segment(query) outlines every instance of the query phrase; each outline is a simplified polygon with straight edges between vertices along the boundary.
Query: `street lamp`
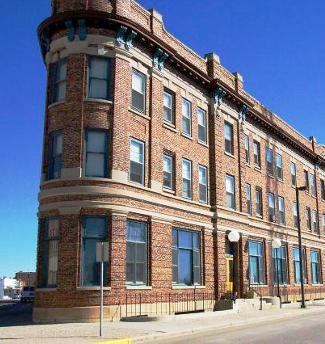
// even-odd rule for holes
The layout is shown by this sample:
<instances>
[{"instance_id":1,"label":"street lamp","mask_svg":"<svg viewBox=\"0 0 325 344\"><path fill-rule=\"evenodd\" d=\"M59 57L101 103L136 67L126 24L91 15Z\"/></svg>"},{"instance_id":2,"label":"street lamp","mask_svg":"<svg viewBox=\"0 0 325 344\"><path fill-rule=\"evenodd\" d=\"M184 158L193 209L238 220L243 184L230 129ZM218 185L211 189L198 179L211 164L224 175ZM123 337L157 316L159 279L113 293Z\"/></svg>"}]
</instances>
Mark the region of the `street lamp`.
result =
<instances>
[{"instance_id":1,"label":"street lamp","mask_svg":"<svg viewBox=\"0 0 325 344\"><path fill-rule=\"evenodd\" d=\"M279 272L278 269L278 251L282 245L281 240L277 238L273 238L272 243L272 248L276 249L275 250L276 257L275 258L276 275L277 287L277 296L279 299L280 303L280 307L281 309L282 305L280 293Z\"/></svg>"},{"instance_id":2,"label":"street lamp","mask_svg":"<svg viewBox=\"0 0 325 344\"><path fill-rule=\"evenodd\" d=\"M232 288L232 298L235 302L236 298L235 295L236 293L234 288L235 286L235 250L234 248L233 255L232 274L232 279L233 283ZM239 242L238 241L240 240L240 235L238 231L234 230L233 230L228 234L228 241L234 244Z\"/></svg>"},{"instance_id":3,"label":"street lamp","mask_svg":"<svg viewBox=\"0 0 325 344\"><path fill-rule=\"evenodd\" d=\"M301 289L301 294L302 298L301 303L301 308L306 308L305 300L304 287L304 277L303 260L303 256L302 239L301 234L300 217L299 196L299 191L304 191L308 188L306 186L302 186L300 187L296 186L296 196L297 216L298 235L299 247L299 252L300 260L299 265L300 269Z\"/></svg>"}]
</instances>

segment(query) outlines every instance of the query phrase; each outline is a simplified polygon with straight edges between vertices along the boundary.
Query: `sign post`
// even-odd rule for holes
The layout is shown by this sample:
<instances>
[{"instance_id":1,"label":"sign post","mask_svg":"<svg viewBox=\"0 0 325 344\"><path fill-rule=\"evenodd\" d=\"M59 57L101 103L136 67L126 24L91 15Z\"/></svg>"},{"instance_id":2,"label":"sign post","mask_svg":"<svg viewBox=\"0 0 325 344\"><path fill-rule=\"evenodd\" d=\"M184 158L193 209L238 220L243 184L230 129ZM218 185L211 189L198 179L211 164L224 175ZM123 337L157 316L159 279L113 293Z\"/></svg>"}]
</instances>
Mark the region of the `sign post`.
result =
<instances>
[{"instance_id":1,"label":"sign post","mask_svg":"<svg viewBox=\"0 0 325 344\"><path fill-rule=\"evenodd\" d=\"M108 242L97 242L96 245L96 262L100 263L100 337L104 336L103 335L103 321L104 301L103 293L104 273L104 262L108 262Z\"/></svg>"}]
</instances>

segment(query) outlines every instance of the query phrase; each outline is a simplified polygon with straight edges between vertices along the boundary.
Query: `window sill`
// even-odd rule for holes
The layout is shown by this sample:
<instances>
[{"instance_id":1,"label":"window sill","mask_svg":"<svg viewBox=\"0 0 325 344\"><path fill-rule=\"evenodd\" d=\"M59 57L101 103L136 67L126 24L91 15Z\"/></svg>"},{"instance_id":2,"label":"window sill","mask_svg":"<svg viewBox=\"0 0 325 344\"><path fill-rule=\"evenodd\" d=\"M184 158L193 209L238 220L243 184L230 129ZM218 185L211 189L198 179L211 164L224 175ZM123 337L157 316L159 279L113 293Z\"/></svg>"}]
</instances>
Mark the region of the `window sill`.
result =
<instances>
[{"instance_id":1,"label":"window sill","mask_svg":"<svg viewBox=\"0 0 325 344\"><path fill-rule=\"evenodd\" d=\"M86 287L79 286L78 288L77 286L77 291L100 291L100 286L88 286L90 287L84 286ZM106 291L110 291L111 289L111 287L103 287L103 290Z\"/></svg>"},{"instance_id":2,"label":"window sill","mask_svg":"<svg viewBox=\"0 0 325 344\"><path fill-rule=\"evenodd\" d=\"M141 117L147 120L150 120L150 117L146 115L145 114L138 111L134 109L130 108L128 110L132 113Z\"/></svg>"},{"instance_id":3,"label":"window sill","mask_svg":"<svg viewBox=\"0 0 325 344\"><path fill-rule=\"evenodd\" d=\"M246 167L252 168L251 167L250 163L246 163L248 162L244 163L246 164Z\"/></svg>"},{"instance_id":4,"label":"window sill","mask_svg":"<svg viewBox=\"0 0 325 344\"><path fill-rule=\"evenodd\" d=\"M176 194L175 190L167 189L168 188L163 188L163 192L164 192L175 195Z\"/></svg>"},{"instance_id":5,"label":"window sill","mask_svg":"<svg viewBox=\"0 0 325 344\"><path fill-rule=\"evenodd\" d=\"M255 165L254 170L260 173L262 172L261 167L257 166L256 167Z\"/></svg>"},{"instance_id":6,"label":"window sill","mask_svg":"<svg viewBox=\"0 0 325 344\"><path fill-rule=\"evenodd\" d=\"M207 148L209 148L209 145L205 142L198 140L197 139L197 143Z\"/></svg>"},{"instance_id":7,"label":"window sill","mask_svg":"<svg viewBox=\"0 0 325 344\"><path fill-rule=\"evenodd\" d=\"M234 155L230 153L225 151L224 154L229 157L235 159L235 156Z\"/></svg>"},{"instance_id":8,"label":"window sill","mask_svg":"<svg viewBox=\"0 0 325 344\"><path fill-rule=\"evenodd\" d=\"M188 135L184 133L181 133L181 137L182 135L183 137L188 139L192 141L193 141L193 137Z\"/></svg>"},{"instance_id":9,"label":"window sill","mask_svg":"<svg viewBox=\"0 0 325 344\"><path fill-rule=\"evenodd\" d=\"M52 292L57 291L57 288L51 288L43 287L45 288L39 287L41 288L36 288L35 291L38 292Z\"/></svg>"},{"instance_id":10,"label":"window sill","mask_svg":"<svg viewBox=\"0 0 325 344\"><path fill-rule=\"evenodd\" d=\"M284 183L284 180L280 178L277 178L277 181L281 183Z\"/></svg>"},{"instance_id":11,"label":"window sill","mask_svg":"<svg viewBox=\"0 0 325 344\"><path fill-rule=\"evenodd\" d=\"M152 290L152 286L140 285L126 285L126 289L129 290Z\"/></svg>"},{"instance_id":12,"label":"window sill","mask_svg":"<svg viewBox=\"0 0 325 344\"><path fill-rule=\"evenodd\" d=\"M295 283L294 286L297 287L301 287L301 286L300 282L299 284ZM309 284L308 283L304 283L304 287L308 287ZM318 286L320 285L315 285Z\"/></svg>"},{"instance_id":13,"label":"window sill","mask_svg":"<svg viewBox=\"0 0 325 344\"><path fill-rule=\"evenodd\" d=\"M312 287L316 287L323 286L323 283L319 283L315 284L312 284Z\"/></svg>"},{"instance_id":14,"label":"window sill","mask_svg":"<svg viewBox=\"0 0 325 344\"><path fill-rule=\"evenodd\" d=\"M113 101L111 100L96 98L85 98L84 101L87 102L99 103L106 104L113 104Z\"/></svg>"},{"instance_id":15,"label":"window sill","mask_svg":"<svg viewBox=\"0 0 325 344\"><path fill-rule=\"evenodd\" d=\"M172 288L174 290L179 290L184 289L189 290L202 289L206 289L206 286L202 286L198 285L199 286L193 286L173 285Z\"/></svg>"},{"instance_id":16,"label":"window sill","mask_svg":"<svg viewBox=\"0 0 325 344\"><path fill-rule=\"evenodd\" d=\"M175 125L172 124L167 122L163 122L163 127L175 133L177 133L177 131Z\"/></svg>"},{"instance_id":17,"label":"window sill","mask_svg":"<svg viewBox=\"0 0 325 344\"><path fill-rule=\"evenodd\" d=\"M48 109L50 109L61 104L64 104L65 102L65 100L61 101L60 101L53 103L52 102L49 106L48 104Z\"/></svg>"}]
</instances>

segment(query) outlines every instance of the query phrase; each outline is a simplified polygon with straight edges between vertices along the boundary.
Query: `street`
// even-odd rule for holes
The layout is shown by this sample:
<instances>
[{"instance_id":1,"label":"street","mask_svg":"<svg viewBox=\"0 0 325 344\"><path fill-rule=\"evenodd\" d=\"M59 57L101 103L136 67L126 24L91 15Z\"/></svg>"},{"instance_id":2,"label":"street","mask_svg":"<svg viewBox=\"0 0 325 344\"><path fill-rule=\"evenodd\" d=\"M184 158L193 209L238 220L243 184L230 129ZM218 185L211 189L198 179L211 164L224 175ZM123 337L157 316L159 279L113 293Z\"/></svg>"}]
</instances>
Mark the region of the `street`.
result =
<instances>
[{"instance_id":1,"label":"street","mask_svg":"<svg viewBox=\"0 0 325 344\"><path fill-rule=\"evenodd\" d=\"M10 302L0 303L0 327L12 326L27 325L32 324L32 303L23 303L12 301L14 302Z\"/></svg>"},{"instance_id":2,"label":"street","mask_svg":"<svg viewBox=\"0 0 325 344\"><path fill-rule=\"evenodd\" d=\"M309 344L313 343L317 344L321 344L325 343L325 320L324 313L313 315L303 316L285 320L273 320L272 323L268 322L256 325L252 324L245 326L235 327L231 327L224 329L186 336L182 336L182 338L168 340L168 344L180 344L184 343L199 344L219 344L228 343L253 344L257 343L261 344ZM162 340L156 340L154 344L161 344L166 343L166 339Z\"/></svg>"}]
</instances>

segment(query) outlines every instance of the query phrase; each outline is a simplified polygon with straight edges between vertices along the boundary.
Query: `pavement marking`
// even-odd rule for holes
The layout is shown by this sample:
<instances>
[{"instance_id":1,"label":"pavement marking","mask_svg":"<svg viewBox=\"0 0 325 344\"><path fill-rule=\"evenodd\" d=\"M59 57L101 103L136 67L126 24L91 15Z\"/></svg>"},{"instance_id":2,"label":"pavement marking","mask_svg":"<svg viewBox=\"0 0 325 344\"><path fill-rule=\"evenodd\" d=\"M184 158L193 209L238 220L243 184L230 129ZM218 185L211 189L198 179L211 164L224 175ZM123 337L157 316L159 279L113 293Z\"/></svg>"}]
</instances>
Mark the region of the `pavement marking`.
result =
<instances>
[{"instance_id":1,"label":"pavement marking","mask_svg":"<svg viewBox=\"0 0 325 344\"><path fill-rule=\"evenodd\" d=\"M122 339L105 340L96 342L92 343L94 344L130 344L132 343L132 339L130 338L124 338Z\"/></svg>"}]
</instances>

